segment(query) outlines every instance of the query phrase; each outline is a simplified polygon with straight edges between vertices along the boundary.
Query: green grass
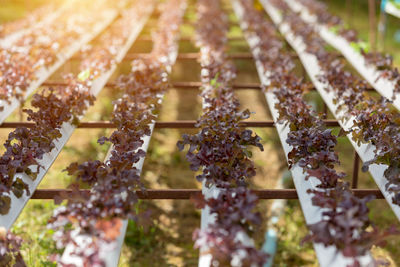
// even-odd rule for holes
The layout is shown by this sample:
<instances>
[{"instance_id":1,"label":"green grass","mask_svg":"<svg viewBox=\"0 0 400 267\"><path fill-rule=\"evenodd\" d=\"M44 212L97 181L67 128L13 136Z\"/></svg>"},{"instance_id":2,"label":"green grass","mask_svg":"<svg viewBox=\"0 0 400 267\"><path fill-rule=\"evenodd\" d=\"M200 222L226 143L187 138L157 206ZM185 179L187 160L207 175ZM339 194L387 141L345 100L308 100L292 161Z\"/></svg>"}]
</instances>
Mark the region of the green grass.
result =
<instances>
[{"instance_id":1,"label":"green grass","mask_svg":"<svg viewBox=\"0 0 400 267\"><path fill-rule=\"evenodd\" d=\"M56 206L53 201L39 200L30 200L16 222L11 230L18 235L24 240L22 250L24 259L27 265L31 267L56 266L54 263L48 260L49 255L59 252L56 248L54 243L52 240L53 230L47 229L47 222Z\"/></svg>"},{"instance_id":2,"label":"green grass","mask_svg":"<svg viewBox=\"0 0 400 267\"><path fill-rule=\"evenodd\" d=\"M7 0L0 0L0 24L6 22L12 21L22 17L28 14L32 10L38 7L39 7L47 2L46 0L15 0L11 1ZM60 0L56 0L53 2L60 2Z\"/></svg>"},{"instance_id":3,"label":"green grass","mask_svg":"<svg viewBox=\"0 0 400 267\"><path fill-rule=\"evenodd\" d=\"M357 0L349 1L352 3L351 8L351 14L349 17L346 8L346 0L325 0L329 7L329 11L341 17L346 24L351 28L358 30L359 36L362 40L369 41L369 30L368 1ZM394 36L395 32L400 29L400 19L387 14L387 29L384 38L383 43L378 43L378 51L388 53L393 56L395 64L400 67L400 51L398 48L400 44L395 41ZM380 15L379 1L376 1L376 19L378 23Z\"/></svg>"}]
</instances>

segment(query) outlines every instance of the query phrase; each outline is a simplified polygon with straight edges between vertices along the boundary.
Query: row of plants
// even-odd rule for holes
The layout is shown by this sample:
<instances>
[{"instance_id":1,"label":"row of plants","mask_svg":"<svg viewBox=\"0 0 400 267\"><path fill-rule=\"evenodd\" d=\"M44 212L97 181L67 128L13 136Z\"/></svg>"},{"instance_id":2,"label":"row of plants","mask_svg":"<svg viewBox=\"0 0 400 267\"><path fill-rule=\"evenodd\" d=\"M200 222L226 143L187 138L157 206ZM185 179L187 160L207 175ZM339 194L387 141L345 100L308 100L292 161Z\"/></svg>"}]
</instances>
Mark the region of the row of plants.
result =
<instances>
[{"instance_id":1,"label":"row of plants","mask_svg":"<svg viewBox=\"0 0 400 267\"><path fill-rule=\"evenodd\" d=\"M86 58L80 64L80 72L77 76L72 73L66 75L67 86L54 88L44 89L34 94L31 105L37 110L27 109L23 110L28 116L28 120L35 123L32 128L19 127L9 134L8 139L4 142L5 151L0 158L1 179L0 196L0 214L8 214L11 210L11 193L19 198L25 193L30 196L29 185L20 178L15 177L20 173L27 174L30 179L35 180L41 168L45 168L40 163L45 154L55 149L55 141L62 136L62 128L65 123L75 125L79 124L79 119L95 100L91 90L93 82L112 68L117 52L123 47L129 36L131 31L140 15L139 10L145 15L144 11L153 1L148 1L140 4L136 4L131 7L99 38L99 42L86 50ZM6 236L11 244L16 244L11 233L9 231ZM4 250L11 252L10 248Z\"/></svg>"},{"instance_id":2,"label":"row of plants","mask_svg":"<svg viewBox=\"0 0 400 267\"><path fill-rule=\"evenodd\" d=\"M387 236L398 233L394 228L384 231L379 230L368 217L369 210L367 204L374 196L369 196L362 198L355 197L349 186L348 182L344 181L345 173L337 172L336 169L340 162L335 148L337 144L337 137L324 124L320 114L317 114L303 99L303 95L312 87L309 83L297 77L293 72L295 65L283 42L276 32L274 25L267 21L262 14L253 7L252 1L240 0L243 11L243 19L245 27L245 33L257 37L258 42L251 48L256 60L262 63L266 75L269 81L267 92L272 92L277 101L275 108L279 114L278 123L285 124L290 130L287 137L286 142L292 149L287 155L290 169L295 165L301 167L307 175L306 180L314 176L320 182L316 188L308 191L312 196L312 205L322 208L322 218L319 222L309 225L310 233L304 240L323 244L327 246L333 245L347 257L354 258L352 266L360 266L357 257L367 254L373 245L384 245ZM282 1L270 1L285 12L287 7ZM299 28L304 26L296 24ZM286 22L289 17L285 16Z\"/></svg>"},{"instance_id":3,"label":"row of plants","mask_svg":"<svg viewBox=\"0 0 400 267\"><path fill-rule=\"evenodd\" d=\"M347 27L340 17L334 15L329 12L326 4L315 0L296 0L306 7L309 12L317 17L317 22L328 27L330 31L334 32L347 40L353 48L364 56L366 64L374 67L379 71L381 71L380 78L386 78L394 83L394 93L400 93L400 74L398 68L394 66L393 59L391 55L378 52L369 51L369 45L360 39L356 30L347 28ZM393 101L396 96L396 94L393 94Z\"/></svg>"},{"instance_id":4,"label":"row of plants","mask_svg":"<svg viewBox=\"0 0 400 267\"><path fill-rule=\"evenodd\" d=\"M41 74L40 70L46 69L50 67L58 60L64 56L63 53L71 46L81 39L85 35L90 34L94 27L96 25L105 18L105 11L112 9L112 5L103 1L93 6L88 3L80 3L79 12L72 8L64 10L55 22L37 27L21 36L10 48L0 48L0 100L10 103L15 98L22 101L25 93L33 82L38 79ZM0 110L4 110L4 104L0 104Z\"/></svg>"},{"instance_id":5,"label":"row of plants","mask_svg":"<svg viewBox=\"0 0 400 267\"><path fill-rule=\"evenodd\" d=\"M7 36L7 35L15 33L15 32L23 30L30 27L35 24L42 20L43 18L44 17L50 14L56 10L57 6L56 4L50 3L52 4L47 4L39 7L36 9L32 11L23 18L17 20L4 23L0 25L0 38L8 37Z\"/></svg>"},{"instance_id":6,"label":"row of plants","mask_svg":"<svg viewBox=\"0 0 400 267\"><path fill-rule=\"evenodd\" d=\"M134 60L130 74L118 78L116 90L123 95L113 102L114 108L111 121L118 128L108 137L101 137L97 142L101 144L111 143L112 147L110 155L106 161L102 162L98 160L81 163L72 163L66 170L68 174L75 177L75 181L69 186L73 191L60 197L67 200L67 204L57 208L49 222L49 227L55 230L54 239L59 249L72 247L68 254L73 258L78 257L84 266L105 266L105 257L116 245L117 239L121 233L123 220L131 219L140 224L146 220L147 212L139 213L137 191L146 192L140 177L141 170L137 162L144 160L146 152L143 148L144 139L152 135L152 125L160 108L162 96L169 87L168 72L175 60L178 47L179 27L181 23L186 5L186 0L170 0L162 6L162 12L158 24L159 29L153 36L154 47L149 58ZM58 255L53 258L63 266L71 266L67 258ZM90 188L90 191L82 192L80 188ZM85 242L81 242L79 238L84 238Z\"/></svg>"},{"instance_id":7,"label":"row of plants","mask_svg":"<svg viewBox=\"0 0 400 267\"><path fill-rule=\"evenodd\" d=\"M95 100L91 92L91 88L94 81L109 70L115 63L115 58L118 51L125 43L138 16L135 11L146 7L142 5L136 5L129 9L127 13L112 25L109 30L100 37L98 45L94 45L86 49L86 58L81 62L80 67L81 72L77 75L71 73L64 75L67 85L54 88L46 88L33 95L31 105L37 110L29 109L22 110L28 115L28 120L35 123L32 128L19 127L10 133L4 144L5 151L0 158L1 169L0 214L8 214L10 206L10 196L11 192L19 198L25 193L30 196L28 185L19 178L15 179L16 173L24 173L34 180L42 167L40 161L46 153L52 151L55 147L54 141L62 136L61 129L65 121L75 125L79 124L79 119Z\"/></svg>"},{"instance_id":8,"label":"row of plants","mask_svg":"<svg viewBox=\"0 0 400 267\"><path fill-rule=\"evenodd\" d=\"M227 17L221 9L219 1L209 0L199 0L197 8L196 45L200 48L200 56L199 60L202 68L201 74L202 82L203 114L196 123L199 133L192 135L183 135L183 139L177 143L179 149L183 150L185 146L189 146L187 158L193 171L202 171L196 178L209 190L217 193L200 194L195 197L196 206L203 209L203 215L212 218L209 224L194 232L195 247L200 249L200 262L205 255L211 255L210 266L262 266L268 256L264 252L257 250L250 237L259 230L261 222L261 214L255 210L258 198L248 189L248 184L256 172L251 156L250 147L256 147L263 150L259 137L250 130L241 128L239 124L250 117L250 110L241 111L238 99L234 96L231 84L236 75L233 63L226 58L228 25Z\"/></svg>"},{"instance_id":9,"label":"row of plants","mask_svg":"<svg viewBox=\"0 0 400 267\"><path fill-rule=\"evenodd\" d=\"M344 60L338 59L336 55L326 49L326 44L313 29L313 28L291 11L287 5L283 3L279 3L280 7L285 13L285 19L290 25L293 32L303 40L306 46L306 52L315 55L322 72L319 78L328 85L326 90L334 92L335 96L335 101L338 105L338 112L344 111L341 119L347 120L351 117L353 121L353 125L351 131L353 140L359 145L364 143L374 145L374 158L363 164L363 171L368 171L370 164L383 164L388 166L383 175L387 180L386 189L393 194L392 201L395 205L400 205L400 138L399 134L400 120L400 114L393 109L391 102L383 97L377 100L371 97L366 93L368 86L367 82L357 77L350 72L345 70L346 66Z\"/></svg>"}]
</instances>

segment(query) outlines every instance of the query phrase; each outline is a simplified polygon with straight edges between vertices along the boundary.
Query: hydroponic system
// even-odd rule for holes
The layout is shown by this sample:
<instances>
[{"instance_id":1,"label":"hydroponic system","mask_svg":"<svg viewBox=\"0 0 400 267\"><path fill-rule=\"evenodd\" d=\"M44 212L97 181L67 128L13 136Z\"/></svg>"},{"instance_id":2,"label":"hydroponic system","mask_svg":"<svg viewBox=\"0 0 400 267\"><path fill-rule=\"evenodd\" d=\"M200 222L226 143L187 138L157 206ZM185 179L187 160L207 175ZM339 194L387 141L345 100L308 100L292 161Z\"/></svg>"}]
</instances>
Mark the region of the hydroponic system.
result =
<instances>
[{"instance_id":1,"label":"hydroponic system","mask_svg":"<svg viewBox=\"0 0 400 267\"><path fill-rule=\"evenodd\" d=\"M24 240L11 230L30 199L53 199L57 206L46 225L52 231L58 254L48 256L57 266L118 266L129 220L140 222L147 212L138 208L142 200L191 199L201 215L197 228L193 233L193 245L199 254L197 266L270 266L275 255L261 246L258 242L263 222L269 218L258 209L264 199L298 199L308 231L302 241L311 243L315 252L315 262L322 266L377 266L386 262L377 259L371 251L374 247L383 246L389 238L399 238L398 220L389 227L378 227L368 205L373 201L386 201L396 218L400 219L400 76L391 56L374 51L338 17L331 14L324 3L317 0L196 0L156 0L84 1L73 0L46 4L30 12L24 18L0 25L0 128L11 128L0 153L0 266L28 266L20 250ZM176 150L183 151L200 188L186 189L147 189L142 172L153 134L156 128L191 129L177 141ZM111 133L96 140L99 145L111 145L104 160L92 159L70 163L64 167L71 181L67 188L42 189L38 187L77 128L98 128L111 129ZM262 139L253 128L275 128L293 180L294 189L253 189L253 179L258 172L253 155L254 151L263 151ZM199 89L201 114L196 121L158 121L165 95L175 89ZM273 120L251 120L253 110L244 108L236 92L239 88L260 90ZM117 97L113 99L110 120L82 122L88 111L97 104L96 96L111 88ZM175 63L180 60L197 60L200 66L199 81L172 81ZM260 83L238 83L235 59L253 61ZM234 16L249 52L229 53L230 16ZM342 172L339 154L340 140L349 140L355 151L353 173ZM363 170L369 173L378 189L358 189L359 159ZM182 30L188 23L184 15L193 12L196 19L191 37L182 37ZM317 93L326 109L322 114L308 101L307 94L311 91ZM150 53L134 53L129 50L145 38L152 43ZM199 53L180 53L179 43L190 40ZM69 72L57 75L59 69L73 59L77 61ZM9 116L19 111L28 121L9 121ZM123 62L130 62L130 69L122 75L115 75ZM150 38L141 36L146 26L155 19ZM388 11L396 15L394 3L389 3Z\"/></svg>"}]
</instances>

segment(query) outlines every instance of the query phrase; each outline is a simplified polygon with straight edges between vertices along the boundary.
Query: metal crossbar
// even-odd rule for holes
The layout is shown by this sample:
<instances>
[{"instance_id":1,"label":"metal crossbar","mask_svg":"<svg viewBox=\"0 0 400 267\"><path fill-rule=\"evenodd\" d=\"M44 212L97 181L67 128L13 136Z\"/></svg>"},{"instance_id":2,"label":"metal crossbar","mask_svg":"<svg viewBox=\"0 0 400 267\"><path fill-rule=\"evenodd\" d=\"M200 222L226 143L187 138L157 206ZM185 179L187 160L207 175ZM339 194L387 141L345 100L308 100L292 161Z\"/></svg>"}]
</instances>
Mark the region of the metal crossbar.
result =
<instances>
[{"instance_id":1,"label":"metal crossbar","mask_svg":"<svg viewBox=\"0 0 400 267\"><path fill-rule=\"evenodd\" d=\"M176 129L191 128L195 128L196 121L192 120L182 120L178 121L159 121L155 122L155 128L165 128ZM87 122L80 122L77 126L77 128L115 128L115 126L112 122L106 121L91 121ZM267 128L274 127L274 124L273 120L265 120L263 121L245 121L241 123L241 127L246 127ZM27 127L29 128L34 126L34 122L5 122L0 124L0 128L8 128ZM339 124L337 120L324 120L324 122L327 126L334 127L339 127Z\"/></svg>"},{"instance_id":2,"label":"metal crossbar","mask_svg":"<svg viewBox=\"0 0 400 267\"><path fill-rule=\"evenodd\" d=\"M252 54L247 52L238 52L234 53L230 53L228 56L229 59L240 60L253 60ZM199 53L195 52L189 52L185 53L180 53L177 58L177 60L197 60L199 57ZM131 61L135 59L145 58L150 56L150 53L129 53L125 55L124 61ZM292 52L288 52L289 55L295 59L299 58L298 57L296 53ZM70 59L76 60L80 60L82 59L81 55L78 55L73 57ZM343 55L339 53L335 53L337 57L343 57ZM243 40L240 38L236 38L236 37L232 39L236 41ZM185 38L188 42L191 38ZM143 39L141 40L145 40L147 39Z\"/></svg>"},{"instance_id":3,"label":"metal crossbar","mask_svg":"<svg viewBox=\"0 0 400 267\"><path fill-rule=\"evenodd\" d=\"M138 191L137 194L140 199L177 199L186 200L197 194L201 194L201 189L149 189L144 192ZM261 189L257 190L253 190L252 192L257 195L259 199L298 199L297 193L295 189ZM31 199L54 199L54 197L58 196L62 193L66 194L73 191L66 189L37 189L32 196ZM380 190L374 189L352 189L354 194L359 197L364 197L368 195L374 195L378 199L382 199L384 198ZM89 190L79 190L83 192Z\"/></svg>"},{"instance_id":4,"label":"metal crossbar","mask_svg":"<svg viewBox=\"0 0 400 267\"><path fill-rule=\"evenodd\" d=\"M152 42L152 38L149 36L140 36L136 41L136 42L140 41L141 42ZM229 40L228 41L244 41L242 37L231 37L227 39ZM180 40L182 42L192 42L193 40L192 38L188 37L181 37Z\"/></svg>"},{"instance_id":5,"label":"metal crossbar","mask_svg":"<svg viewBox=\"0 0 400 267\"><path fill-rule=\"evenodd\" d=\"M187 89L198 90L201 86L201 82L191 81L189 82L172 82L171 84L171 88L169 89ZM262 86L258 83L234 83L231 85L234 90L261 90ZM67 86L67 83L62 81L47 81L42 84L42 86L48 87L63 86ZM114 82L110 82L106 84L106 87L112 88L116 87L116 83ZM371 91L371 92L375 91L375 89L371 87L366 89L367 91ZM313 88L310 88L310 90L315 90L314 86Z\"/></svg>"},{"instance_id":6,"label":"metal crossbar","mask_svg":"<svg viewBox=\"0 0 400 267\"><path fill-rule=\"evenodd\" d=\"M191 194L195 194L196 189L173 189L169 190L148 190L149 195L139 195L140 198L149 199L189 199ZM358 154L354 153L352 183L353 192L357 195L362 196L370 194L376 195L377 199L382 199L383 197L379 190L369 189L356 189L358 184L359 160ZM297 194L294 189L293 191L287 190L263 189L265 190L255 190L254 192L262 199L297 199ZM196 121L159 121L155 123L155 128L164 129L180 129L195 128ZM51 199L59 193L69 191L65 189L37 189L31 199ZM91 121L89 122L81 122L76 128L115 128L115 125L108 121ZM241 123L242 127L270 128L275 126L273 120L266 120L264 121L246 121ZM32 127L34 123L30 122L4 122L0 127L1 128ZM324 120L325 124L330 127L339 127L338 121L334 120Z\"/></svg>"}]
</instances>

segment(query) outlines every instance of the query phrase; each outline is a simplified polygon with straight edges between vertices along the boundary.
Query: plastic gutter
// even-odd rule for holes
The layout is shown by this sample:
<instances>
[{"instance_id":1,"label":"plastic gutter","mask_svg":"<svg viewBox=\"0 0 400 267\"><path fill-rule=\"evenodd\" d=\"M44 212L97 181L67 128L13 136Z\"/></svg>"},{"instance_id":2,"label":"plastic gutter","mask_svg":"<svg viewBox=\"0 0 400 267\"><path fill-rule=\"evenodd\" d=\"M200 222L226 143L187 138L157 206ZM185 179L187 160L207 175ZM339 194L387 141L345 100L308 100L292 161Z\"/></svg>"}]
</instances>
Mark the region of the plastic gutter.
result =
<instances>
[{"instance_id":1,"label":"plastic gutter","mask_svg":"<svg viewBox=\"0 0 400 267\"><path fill-rule=\"evenodd\" d=\"M353 117L347 117L346 120L340 120L340 118L346 117L344 111L338 112L338 106L340 103L334 105L334 98L335 98L333 90L327 90L331 85L319 81L318 77L324 73L320 68L317 59L314 55L305 52L305 45L300 37L295 36L291 33L290 28L287 24L281 22L281 16L277 10L271 6L264 0L261 0L265 8L275 23L280 24L279 29L291 46L297 52L300 59L317 90L328 107L339 123L342 128L347 131L353 128ZM386 190L385 186L388 181L384 176L384 172L388 166L383 164L372 164L369 168L370 173L390 206L398 219L400 220L400 206L393 204L392 198L394 194ZM367 162L374 158L374 151L376 147L370 143L358 145L352 138L352 133L346 135L363 162Z\"/></svg>"},{"instance_id":2,"label":"plastic gutter","mask_svg":"<svg viewBox=\"0 0 400 267\"><path fill-rule=\"evenodd\" d=\"M21 178L24 182L28 184L31 195L27 196L25 192L22 197L18 198L12 193L10 194L11 200L11 205L9 213L4 215L0 215L0 226L10 229L13 224L34 192L57 157L60 152L71 136L76 127L76 126L66 121L62 126L61 131L62 136L58 139L54 141L55 147L51 152L45 154L42 160L38 161L42 165L36 179L34 180L29 176L23 173L16 174L14 179ZM118 53L115 58L116 62L107 72L103 73L100 77L93 81L91 89L92 94L96 96L103 88L116 69L119 62L121 62L125 54L126 54L141 31L151 12L147 16L143 16L135 25L132 29L131 33L122 49ZM105 21L103 26L108 25L109 21ZM31 167L33 169L37 168L37 164Z\"/></svg>"},{"instance_id":3,"label":"plastic gutter","mask_svg":"<svg viewBox=\"0 0 400 267\"><path fill-rule=\"evenodd\" d=\"M84 35L66 50L60 52L57 59L54 64L48 67L43 67L34 73L36 79L32 81L30 85L24 93L23 99L25 100L45 81L60 67L86 44L96 37L98 35L116 18L117 14L116 10L107 10L102 13L98 23L93 27L91 32ZM4 100L0 100L0 106L4 107L3 111L0 112L0 124L20 105L20 101L16 97L12 96L9 103Z\"/></svg>"},{"instance_id":4,"label":"plastic gutter","mask_svg":"<svg viewBox=\"0 0 400 267\"><path fill-rule=\"evenodd\" d=\"M320 182L316 177L311 177L306 180L306 175L301 167L296 164L290 170L292 175L296 190L298 194L301 207L307 224L312 224L318 222L322 219L322 213L324 210L317 206L314 206L311 199L312 195L306 192L310 189L316 189ZM345 256L333 246L325 247L323 244L313 243L314 249L316 253L320 266L346 266L354 262L352 258L343 257ZM286 143L287 136L290 131L289 127L287 125L278 123L279 112L275 107L275 104L280 104L272 92L266 92L265 95L268 105L275 123L278 134L284 151L286 156L293 148ZM252 35L245 32L245 37L254 55L257 71L262 84L266 85L270 84L269 77L269 70L265 70L261 62L257 59L260 52L256 46L259 40L258 36ZM265 1L260 1L263 5L276 25L280 25L282 20L281 16L278 11L271 6ZM243 10L238 0L233 0L235 12L241 21L241 28L245 26L242 19ZM371 255L367 255L356 259L360 260L361 266L367 266L373 262Z\"/></svg>"},{"instance_id":5,"label":"plastic gutter","mask_svg":"<svg viewBox=\"0 0 400 267\"><path fill-rule=\"evenodd\" d=\"M385 12L389 14L398 18L400 18L400 9L399 9L394 5L392 5L394 4L390 2L392 1L387 1L386 5L385 6Z\"/></svg>"},{"instance_id":6,"label":"plastic gutter","mask_svg":"<svg viewBox=\"0 0 400 267\"><path fill-rule=\"evenodd\" d=\"M307 8L295 0L285 0L290 8L295 12L299 12L301 18L312 26L321 37L326 42L337 50L341 52L348 61L366 81L374 87L376 91L386 98L392 100L393 96L395 96L393 104L400 111L400 94L394 92L395 87L395 83L384 76L382 71L377 70L376 66L368 64L365 58L361 53L351 46L351 43L339 35L334 33L326 26L318 23L315 15L311 14ZM394 6L389 2L386 6Z\"/></svg>"},{"instance_id":7,"label":"plastic gutter","mask_svg":"<svg viewBox=\"0 0 400 267\"><path fill-rule=\"evenodd\" d=\"M1 38L0 39L0 48L11 48L18 40L19 39L26 34L28 34L41 27L44 27L49 24L54 22L62 13L69 9L75 4L76 0L71 0L67 2L62 4L59 8L55 7L49 12L53 12L48 14L40 20L35 24L31 25L28 27L12 32Z\"/></svg>"},{"instance_id":8,"label":"plastic gutter","mask_svg":"<svg viewBox=\"0 0 400 267\"><path fill-rule=\"evenodd\" d=\"M201 230L203 231L208 228L209 225L215 222L215 215L210 213L210 208L206 205L201 211ZM212 263L212 254L209 253L207 247L203 247L200 249L200 253L198 265L200 267L210 267ZM219 194L223 188L219 188L215 186L211 186L210 188L206 187L204 180L202 186L202 193L206 199L213 198L217 198ZM239 232L235 238L247 246L254 246L254 242L247 234L243 232ZM210 59L206 56L209 48L203 47L200 50L200 62L206 62ZM205 92L207 90L212 91L213 87L208 79L203 79L202 83ZM231 263L233 267L241 266L241 259L239 255L233 257ZM208 106L203 100L202 107L204 111ZM202 69L200 73L204 74L208 73L208 69Z\"/></svg>"},{"instance_id":9,"label":"plastic gutter","mask_svg":"<svg viewBox=\"0 0 400 267\"><path fill-rule=\"evenodd\" d=\"M101 259L105 261L105 267L113 267L118 266L120 256L128 224L128 220L123 218L121 228L118 236L115 242L110 244L104 243L100 244L100 254ZM74 264L78 267L84 266L81 258L78 257L71 254L75 247L72 243L68 244L63 254L62 259L63 263ZM84 244L89 244L93 237L86 235L80 235L76 234L74 238L78 245L80 243L80 249L87 249ZM142 138L144 142L138 150L142 150L146 153L154 130L155 121L148 125L150 126L151 134ZM172 71L172 66L175 62L178 55L178 45L176 45L173 51L171 51L167 60L172 65L167 66L167 70L168 74ZM141 158L139 162L132 165L139 170L139 175L140 175L144 164L145 158ZM158 103L162 104L163 94L157 96L158 99ZM111 153L112 147L111 147L105 161L108 160ZM186 4L182 9L183 14L186 9Z\"/></svg>"}]
</instances>

